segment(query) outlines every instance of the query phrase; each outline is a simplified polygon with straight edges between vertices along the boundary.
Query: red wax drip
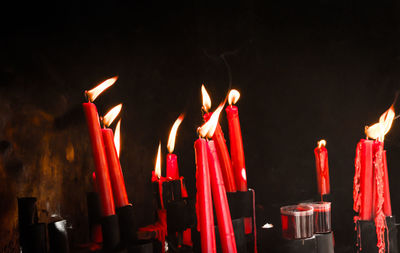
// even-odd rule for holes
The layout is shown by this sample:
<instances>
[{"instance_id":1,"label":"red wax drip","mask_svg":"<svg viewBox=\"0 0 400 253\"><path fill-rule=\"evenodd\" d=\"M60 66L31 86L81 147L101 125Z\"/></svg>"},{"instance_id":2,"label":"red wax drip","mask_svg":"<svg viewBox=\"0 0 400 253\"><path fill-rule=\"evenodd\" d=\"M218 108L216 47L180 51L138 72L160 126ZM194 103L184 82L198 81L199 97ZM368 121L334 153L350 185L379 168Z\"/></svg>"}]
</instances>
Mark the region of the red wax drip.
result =
<instances>
[{"instance_id":1,"label":"red wax drip","mask_svg":"<svg viewBox=\"0 0 400 253\"><path fill-rule=\"evenodd\" d=\"M377 246L379 250L379 253L385 253L385 243L384 234L386 226L386 221L385 216L383 212L384 194L384 189L383 180L384 176L383 159L383 142L376 141L374 144L374 152L375 152L373 165L375 174L376 193L375 194L375 222L377 237Z\"/></svg>"},{"instance_id":2,"label":"red wax drip","mask_svg":"<svg viewBox=\"0 0 400 253\"><path fill-rule=\"evenodd\" d=\"M215 145L217 150L217 154L219 159L224 180L225 187L227 192L235 192L236 190L236 186L235 179L233 173L232 165L228 150L227 148L225 139L220 124L218 123L213 136L212 138L215 142ZM204 121L208 121L212 114L213 113L208 113L204 114Z\"/></svg>"},{"instance_id":3,"label":"red wax drip","mask_svg":"<svg viewBox=\"0 0 400 253\"><path fill-rule=\"evenodd\" d=\"M187 198L188 196L187 190L185 184L183 182L184 177L180 177L179 179L181 184L181 195L183 198Z\"/></svg>"},{"instance_id":4,"label":"red wax drip","mask_svg":"<svg viewBox=\"0 0 400 253\"><path fill-rule=\"evenodd\" d=\"M318 189L319 194L323 195L331 193L330 192L330 185L329 174L328 157L328 153L326 148L324 147L316 147L314 150L315 157L316 163L317 181Z\"/></svg>"},{"instance_id":5,"label":"red wax drip","mask_svg":"<svg viewBox=\"0 0 400 253\"><path fill-rule=\"evenodd\" d=\"M95 165L95 169L97 178L97 182L102 208L102 212L103 216L109 216L115 214L115 210L114 201L112 193L111 184L109 176L109 171L107 163L105 150L103 142L97 109L93 103L83 103L83 106L86 118L89 131L89 135L91 140L92 150Z\"/></svg>"},{"instance_id":6,"label":"red wax drip","mask_svg":"<svg viewBox=\"0 0 400 253\"><path fill-rule=\"evenodd\" d=\"M212 191L213 199L215 206L216 213L221 243L222 253L233 253L237 252L236 245L229 207L225 188L221 170L220 165L218 158L214 141L208 141L208 160L210 172L211 185Z\"/></svg>"},{"instance_id":7,"label":"red wax drip","mask_svg":"<svg viewBox=\"0 0 400 253\"><path fill-rule=\"evenodd\" d=\"M114 198L116 202L116 207L121 207L129 205L125 184L120 163L115 146L112 129L107 128L106 129L102 129L102 133L106 152L110 175L111 183L113 191Z\"/></svg>"},{"instance_id":8,"label":"red wax drip","mask_svg":"<svg viewBox=\"0 0 400 253\"><path fill-rule=\"evenodd\" d=\"M210 182L210 178L208 162L207 155L207 145L206 140L200 138L195 141L194 148L195 146L196 168L196 176L197 196L196 194L197 202L197 213L199 228L200 228L201 248L203 253L211 253L216 252L216 246L214 230L214 220L212 203Z\"/></svg>"},{"instance_id":9,"label":"red wax drip","mask_svg":"<svg viewBox=\"0 0 400 253\"><path fill-rule=\"evenodd\" d=\"M236 186L239 191L247 191L247 180L245 163L245 159L243 147L242 137L240 124L238 110L237 106L231 105L226 108L229 131L230 149L231 153L232 165L234 173L235 178Z\"/></svg>"},{"instance_id":10,"label":"red wax drip","mask_svg":"<svg viewBox=\"0 0 400 253\"><path fill-rule=\"evenodd\" d=\"M167 154L166 159L166 176L168 179L170 178L174 180L178 180L179 178L179 173L177 160L177 156L174 154Z\"/></svg>"},{"instance_id":11,"label":"red wax drip","mask_svg":"<svg viewBox=\"0 0 400 253\"><path fill-rule=\"evenodd\" d=\"M383 177L384 183L384 198L383 211L386 217L387 216L392 216L391 202L389 185L389 181L387 163L386 152L384 149L383 154L383 161L384 171L383 169L384 175L384 179Z\"/></svg>"}]
</instances>

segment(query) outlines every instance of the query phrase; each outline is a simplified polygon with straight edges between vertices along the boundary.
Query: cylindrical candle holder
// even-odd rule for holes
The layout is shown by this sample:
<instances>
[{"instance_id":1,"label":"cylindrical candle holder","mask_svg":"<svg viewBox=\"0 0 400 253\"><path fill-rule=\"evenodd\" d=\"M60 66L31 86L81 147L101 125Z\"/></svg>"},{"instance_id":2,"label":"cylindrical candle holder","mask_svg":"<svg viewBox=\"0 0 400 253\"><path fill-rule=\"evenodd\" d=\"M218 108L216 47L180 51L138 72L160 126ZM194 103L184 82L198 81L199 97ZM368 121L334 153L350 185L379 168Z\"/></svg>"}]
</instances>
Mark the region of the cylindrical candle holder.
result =
<instances>
[{"instance_id":1,"label":"cylindrical candle holder","mask_svg":"<svg viewBox=\"0 0 400 253\"><path fill-rule=\"evenodd\" d=\"M103 241L103 249L106 251L113 251L119 248L120 246L120 236L119 223L118 216L116 215L112 215L108 216L105 216L101 218L102 229Z\"/></svg>"},{"instance_id":2,"label":"cylindrical candle holder","mask_svg":"<svg viewBox=\"0 0 400 253\"><path fill-rule=\"evenodd\" d=\"M47 253L47 243L46 224L44 223L36 223L38 224L29 225L26 229L26 233L25 242L23 246L22 244L22 253Z\"/></svg>"},{"instance_id":3,"label":"cylindrical candle holder","mask_svg":"<svg viewBox=\"0 0 400 253\"><path fill-rule=\"evenodd\" d=\"M67 221L65 220L59 220L61 221L57 221L49 223L48 225L49 245L50 253L69 253L69 244L67 230Z\"/></svg>"},{"instance_id":4,"label":"cylindrical candle holder","mask_svg":"<svg viewBox=\"0 0 400 253\"><path fill-rule=\"evenodd\" d=\"M20 239L20 244L23 248L25 241L26 235L25 237L27 227L31 225L35 224L38 222L38 218L36 205L36 201L37 199L33 197L25 197L21 198L18 198L18 224L20 236L19 241Z\"/></svg>"},{"instance_id":5,"label":"cylindrical candle holder","mask_svg":"<svg viewBox=\"0 0 400 253\"><path fill-rule=\"evenodd\" d=\"M115 209L119 220L119 225L121 241L124 245L129 245L135 243L137 240L137 227L134 214L134 209L132 205L129 205Z\"/></svg>"},{"instance_id":6,"label":"cylindrical candle holder","mask_svg":"<svg viewBox=\"0 0 400 253\"><path fill-rule=\"evenodd\" d=\"M149 240L139 240L129 246L128 247L128 252L131 253L154 253L153 241Z\"/></svg>"},{"instance_id":7,"label":"cylindrical candle holder","mask_svg":"<svg viewBox=\"0 0 400 253\"><path fill-rule=\"evenodd\" d=\"M166 206L169 202L182 199L181 185L181 181L179 180L170 180L162 182L161 186L162 188L161 193L162 191L162 198L164 209ZM157 201L157 208L161 210L161 203L160 188L159 190L160 185L159 182L153 182L153 190L155 197Z\"/></svg>"},{"instance_id":8,"label":"cylindrical candle holder","mask_svg":"<svg viewBox=\"0 0 400 253\"><path fill-rule=\"evenodd\" d=\"M97 243L101 243L102 241L101 219L101 208L100 199L97 192L88 192L87 195L87 201L88 219L90 234L91 241Z\"/></svg>"},{"instance_id":9,"label":"cylindrical candle holder","mask_svg":"<svg viewBox=\"0 0 400 253\"><path fill-rule=\"evenodd\" d=\"M331 224L331 202L311 202L309 203L302 203L299 205L308 205L313 207L314 223L314 233L328 233L332 231Z\"/></svg>"},{"instance_id":10,"label":"cylindrical candle holder","mask_svg":"<svg viewBox=\"0 0 400 253\"><path fill-rule=\"evenodd\" d=\"M306 205L291 205L289 206L285 206L280 209L281 214L282 230L283 237L290 240L297 239L301 239L308 238L312 237L314 233L313 220L313 207Z\"/></svg>"}]
</instances>

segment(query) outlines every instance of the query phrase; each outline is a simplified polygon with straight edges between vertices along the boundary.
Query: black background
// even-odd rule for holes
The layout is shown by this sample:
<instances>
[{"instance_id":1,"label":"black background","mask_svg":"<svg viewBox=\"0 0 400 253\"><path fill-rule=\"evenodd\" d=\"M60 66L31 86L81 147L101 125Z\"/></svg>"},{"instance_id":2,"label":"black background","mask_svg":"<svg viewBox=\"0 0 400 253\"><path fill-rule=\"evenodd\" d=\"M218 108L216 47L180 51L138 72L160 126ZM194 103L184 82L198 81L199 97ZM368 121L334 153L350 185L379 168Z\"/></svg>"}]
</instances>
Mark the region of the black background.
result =
<instances>
[{"instance_id":1,"label":"black background","mask_svg":"<svg viewBox=\"0 0 400 253\"><path fill-rule=\"evenodd\" d=\"M181 112L187 115L179 130L175 152L179 157L180 172L187 179L190 192L194 194L195 174L193 143L196 137L196 128L202 124L200 87L203 82L211 95L214 109L228 92L230 84L242 93L238 104L243 135L249 187L255 188L259 223L269 222L280 228L279 206L319 198L317 193L313 149L320 138L327 139L332 194L328 198L332 201L333 223L337 252L351 252L354 236L352 189L355 149L358 140L364 137L364 126L377 122L379 117L391 104L400 81L399 4L395 1L322 0L318 1L232 1L228 2L206 1L130 1L64 1L48 4L36 2L27 5L20 2L1 8L0 91L13 97L15 103L32 104L57 117L55 126L61 129L78 127L87 132L80 104L84 100L83 91L114 75L120 76L115 86L95 100L101 115L119 102L124 103L122 117L122 149L121 160L130 200L137 206L139 223L145 225L154 221L150 180L159 139L165 147L170 127ZM393 213L400 214L400 186L396 183L400 175L400 125L396 120L385 140L387 150ZM228 131L224 112L219 120L227 138ZM61 109L57 106L61 98L66 106Z\"/></svg>"}]
</instances>

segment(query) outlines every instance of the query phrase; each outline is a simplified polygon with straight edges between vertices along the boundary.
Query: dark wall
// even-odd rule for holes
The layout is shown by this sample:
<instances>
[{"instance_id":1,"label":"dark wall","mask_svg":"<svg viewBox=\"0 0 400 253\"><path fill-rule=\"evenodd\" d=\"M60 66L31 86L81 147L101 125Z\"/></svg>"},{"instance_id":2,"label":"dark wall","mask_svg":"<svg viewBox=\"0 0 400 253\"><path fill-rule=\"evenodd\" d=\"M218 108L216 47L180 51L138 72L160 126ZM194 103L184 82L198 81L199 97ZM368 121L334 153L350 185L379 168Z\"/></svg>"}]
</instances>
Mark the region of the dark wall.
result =
<instances>
[{"instance_id":1,"label":"dark wall","mask_svg":"<svg viewBox=\"0 0 400 253\"><path fill-rule=\"evenodd\" d=\"M171 124L182 111L186 116L179 131L176 147L181 174L187 178L190 192L193 196L195 170L193 146L197 127L202 124L200 86L204 82L216 106L224 97L232 84L242 95L238 103L244 139L249 186L256 190L259 224L269 222L280 228L279 206L317 198L313 149L319 139L325 138L328 144L332 194L328 197L333 203L333 227L335 231L336 252L351 252L353 240L352 184L354 172L353 164L356 144L363 135L364 126L377 122L380 115L390 106L400 81L398 3L394 1L367 2L363 1L294 1L261 1L253 0L215 4L211 1L163 2L137 1L133 3L71 1L47 5L38 3L23 5L19 3L5 7L0 24L3 37L0 41L0 152L0 220L5 225L0 232L0 251L16 252L16 197L34 195L39 198L42 221L55 214L68 218L75 228L74 241L81 244L87 237L85 215L85 192L91 190L90 178L93 167L85 122L80 103L84 101L83 92L110 76L119 75L118 83L95 102L102 114L118 103L123 102L121 160L130 200L136 205L140 226L154 221L150 180L159 139L165 146ZM396 120L384 143L388 153L393 213L400 214L400 186L395 183L399 176L400 126ZM224 132L228 132L224 113L220 120Z\"/></svg>"}]
</instances>

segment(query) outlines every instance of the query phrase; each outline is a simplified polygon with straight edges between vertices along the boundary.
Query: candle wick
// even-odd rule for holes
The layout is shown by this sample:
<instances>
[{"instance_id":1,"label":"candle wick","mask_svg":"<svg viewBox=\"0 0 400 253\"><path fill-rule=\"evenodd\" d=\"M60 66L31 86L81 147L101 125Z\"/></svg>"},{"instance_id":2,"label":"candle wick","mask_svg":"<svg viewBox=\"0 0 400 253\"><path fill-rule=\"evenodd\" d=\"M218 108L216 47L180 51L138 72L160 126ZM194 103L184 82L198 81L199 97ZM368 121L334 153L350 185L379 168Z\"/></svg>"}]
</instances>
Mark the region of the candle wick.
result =
<instances>
[{"instance_id":1,"label":"candle wick","mask_svg":"<svg viewBox=\"0 0 400 253\"><path fill-rule=\"evenodd\" d=\"M89 97L89 95L87 90L85 90L84 94L86 101L91 102L92 102Z\"/></svg>"}]
</instances>

